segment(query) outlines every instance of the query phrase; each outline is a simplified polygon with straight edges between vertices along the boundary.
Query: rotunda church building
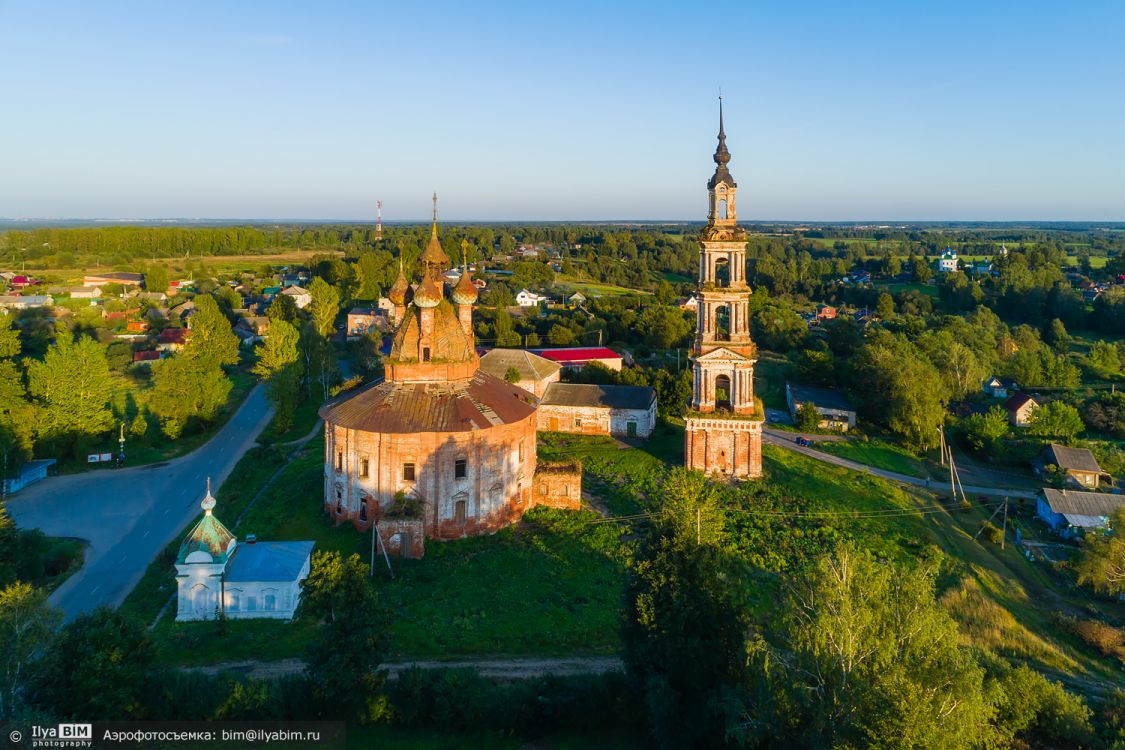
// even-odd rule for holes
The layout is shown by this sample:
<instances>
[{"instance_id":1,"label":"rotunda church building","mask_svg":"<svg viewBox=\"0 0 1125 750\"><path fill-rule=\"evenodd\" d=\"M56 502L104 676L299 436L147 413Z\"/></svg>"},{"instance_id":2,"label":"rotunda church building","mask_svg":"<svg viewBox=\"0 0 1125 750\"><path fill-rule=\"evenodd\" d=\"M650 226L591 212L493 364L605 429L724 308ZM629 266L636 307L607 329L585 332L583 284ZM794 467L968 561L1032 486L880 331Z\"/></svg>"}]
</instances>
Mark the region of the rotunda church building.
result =
<instances>
[{"instance_id":1,"label":"rotunda church building","mask_svg":"<svg viewBox=\"0 0 1125 750\"><path fill-rule=\"evenodd\" d=\"M421 537L447 539L492 532L518 519L532 504L549 500L551 482L535 488L537 399L527 391L480 370L472 329L472 310L478 295L467 265L447 297L442 280L451 263L438 238L435 214L431 236L419 262L420 280L411 286L402 270L388 294L399 322L385 366L385 377L320 408L325 424L325 510L338 522L349 521L362 530L378 522L381 540L393 552L418 557Z\"/></svg>"}]
</instances>

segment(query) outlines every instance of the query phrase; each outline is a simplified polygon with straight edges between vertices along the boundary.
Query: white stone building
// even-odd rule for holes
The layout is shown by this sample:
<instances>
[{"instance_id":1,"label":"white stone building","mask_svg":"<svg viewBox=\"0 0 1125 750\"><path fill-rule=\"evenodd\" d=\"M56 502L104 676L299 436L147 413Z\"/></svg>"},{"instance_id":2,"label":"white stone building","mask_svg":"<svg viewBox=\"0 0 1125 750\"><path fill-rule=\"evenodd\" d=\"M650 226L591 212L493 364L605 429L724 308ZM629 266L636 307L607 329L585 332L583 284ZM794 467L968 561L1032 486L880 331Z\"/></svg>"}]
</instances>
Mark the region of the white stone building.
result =
<instances>
[{"instance_id":1,"label":"white stone building","mask_svg":"<svg viewBox=\"0 0 1125 750\"><path fill-rule=\"evenodd\" d=\"M177 598L177 622L215 619L221 615L234 619L266 618L291 620L297 609L301 593L300 584L309 574L313 541L259 542L251 535L242 544L212 513L215 503L208 481L208 491L201 504L205 514L180 545L176 563L178 597Z\"/></svg>"},{"instance_id":2,"label":"white stone building","mask_svg":"<svg viewBox=\"0 0 1125 750\"><path fill-rule=\"evenodd\" d=\"M303 309L312 302L312 298L311 293L304 288L294 285L284 289L281 294L291 297L298 309Z\"/></svg>"},{"instance_id":3,"label":"white stone building","mask_svg":"<svg viewBox=\"0 0 1125 750\"><path fill-rule=\"evenodd\" d=\"M548 386L538 408L538 430L543 431L556 431L586 434L598 434L634 438L647 438L655 428L657 408L655 389L649 387L578 384L555 382Z\"/></svg>"},{"instance_id":4,"label":"white stone building","mask_svg":"<svg viewBox=\"0 0 1125 750\"><path fill-rule=\"evenodd\" d=\"M515 300L520 307L535 307L544 302L547 302L549 298L547 296L532 292L524 288L516 295Z\"/></svg>"}]
</instances>

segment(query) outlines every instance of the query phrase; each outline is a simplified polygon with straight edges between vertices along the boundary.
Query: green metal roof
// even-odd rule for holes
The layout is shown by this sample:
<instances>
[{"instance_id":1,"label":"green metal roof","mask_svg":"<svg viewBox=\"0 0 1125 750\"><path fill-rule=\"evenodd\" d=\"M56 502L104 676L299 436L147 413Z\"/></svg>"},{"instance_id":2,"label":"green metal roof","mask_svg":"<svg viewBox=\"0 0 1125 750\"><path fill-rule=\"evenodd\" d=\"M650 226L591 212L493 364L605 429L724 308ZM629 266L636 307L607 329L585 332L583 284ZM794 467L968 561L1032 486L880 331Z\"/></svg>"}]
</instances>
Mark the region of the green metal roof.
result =
<instances>
[{"instance_id":1,"label":"green metal roof","mask_svg":"<svg viewBox=\"0 0 1125 750\"><path fill-rule=\"evenodd\" d=\"M236 538L218 519L213 516L205 501L205 515L193 528L182 542L177 557L177 563L185 563L188 556L194 552L201 551L207 552L215 562L226 563L230 542Z\"/></svg>"}]
</instances>

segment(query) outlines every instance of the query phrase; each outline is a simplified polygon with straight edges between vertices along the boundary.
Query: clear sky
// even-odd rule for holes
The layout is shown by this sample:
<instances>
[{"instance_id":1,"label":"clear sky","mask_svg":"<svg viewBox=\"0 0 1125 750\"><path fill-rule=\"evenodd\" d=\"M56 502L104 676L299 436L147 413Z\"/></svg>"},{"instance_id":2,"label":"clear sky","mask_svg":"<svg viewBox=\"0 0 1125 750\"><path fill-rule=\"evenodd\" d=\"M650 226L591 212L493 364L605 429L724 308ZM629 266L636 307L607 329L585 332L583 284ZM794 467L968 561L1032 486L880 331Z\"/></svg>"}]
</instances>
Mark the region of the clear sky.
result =
<instances>
[{"instance_id":1,"label":"clear sky","mask_svg":"<svg viewBox=\"0 0 1125 750\"><path fill-rule=\"evenodd\" d=\"M732 171L740 185L741 220L1125 220L1125 1L1096 1L694 2L205 2L0 0L0 217L169 217L347 219L373 217L375 199L383 199L386 220L412 220L428 216L431 191L439 192L441 217L451 220L703 219L717 123L716 96L722 87Z\"/></svg>"}]
</instances>

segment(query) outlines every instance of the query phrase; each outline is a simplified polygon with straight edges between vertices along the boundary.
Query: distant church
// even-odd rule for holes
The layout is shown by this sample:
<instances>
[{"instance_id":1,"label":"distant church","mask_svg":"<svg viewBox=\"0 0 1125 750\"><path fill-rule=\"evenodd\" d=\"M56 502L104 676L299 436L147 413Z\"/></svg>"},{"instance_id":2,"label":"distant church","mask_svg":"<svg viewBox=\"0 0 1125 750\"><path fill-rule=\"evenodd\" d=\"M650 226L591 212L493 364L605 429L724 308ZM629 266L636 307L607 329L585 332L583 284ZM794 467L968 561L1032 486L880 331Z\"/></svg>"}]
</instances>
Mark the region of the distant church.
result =
<instances>
[{"instance_id":1,"label":"distant church","mask_svg":"<svg viewBox=\"0 0 1125 750\"><path fill-rule=\"evenodd\" d=\"M688 468L731 478L756 478L762 475L761 436L765 413L754 397L753 371L757 352L749 332L749 299L751 291L746 282L746 231L737 226L736 197L737 185L727 166L731 157L726 145L721 100L718 145L713 158L717 168L708 183L709 203L708 223L700 235L697 329L691 356L694 375L693 392L689 408L685 412L685 464Z\"/></svg>"},{"instance_id":2,"label":"distant church","mask_svg":"<svg viewBox=\"0 0 1125 750\"><path fill-rule=\"evenodd\" d=\"M482 370L474 342L473 308L479 296L467 264L447 297L442 280L451 265L438 237L435 195L434 220L428 243L419 260L420 281L409 285L402 268L388 295L399 323L385 367L385 377L320 408L325 424L325 510L337 523L349 522L362 531L377 525L377 539L388 553L422 557L425 538L448 539L491 533L519 519L528 508L540 504L577 509L581 501L581 469L579 465L543 466L537 460L536 432L539 401L534 394Z\"/></svg>"}]
</instances>

